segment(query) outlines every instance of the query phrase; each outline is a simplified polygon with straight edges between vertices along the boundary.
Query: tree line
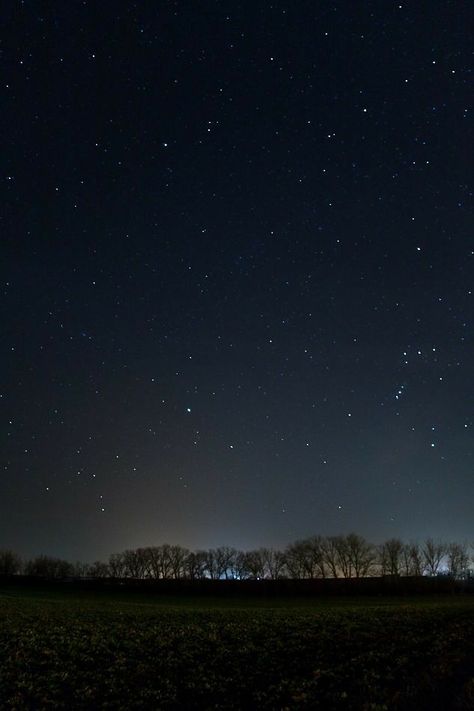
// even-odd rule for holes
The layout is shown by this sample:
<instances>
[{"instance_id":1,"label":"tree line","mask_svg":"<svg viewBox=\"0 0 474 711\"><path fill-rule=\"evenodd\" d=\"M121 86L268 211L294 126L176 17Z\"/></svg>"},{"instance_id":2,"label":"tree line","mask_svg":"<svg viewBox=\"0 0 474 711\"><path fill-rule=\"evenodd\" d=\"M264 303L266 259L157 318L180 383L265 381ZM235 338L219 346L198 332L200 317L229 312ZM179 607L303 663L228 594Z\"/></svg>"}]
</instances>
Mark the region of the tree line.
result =
<instances>
[{"instance_id":1,"label":"tree line","mask_svg":"<svg viewBox=\"0 0 474 711\"><path fill-rule=\"evenodd\" d=\"M223 579L227 580L357 578L376 576L435 576L443 574L459 579L469 576L469 566L474 560L469 544L455 542L447 543L429 538L422 542L405 542L398 538L392 538L377 546L355 532L346 535L328 536L317 535L293 542L283 550L263 547L245 552L228 546L193 551L179 545L166 544L130 549L110 555L107 561L97 561L91 564L75 563L45 555L23 560L13 550L0 550L0 576L22 575L42 578L91 578L173 580Z\"/></svg>"}]
</instances>

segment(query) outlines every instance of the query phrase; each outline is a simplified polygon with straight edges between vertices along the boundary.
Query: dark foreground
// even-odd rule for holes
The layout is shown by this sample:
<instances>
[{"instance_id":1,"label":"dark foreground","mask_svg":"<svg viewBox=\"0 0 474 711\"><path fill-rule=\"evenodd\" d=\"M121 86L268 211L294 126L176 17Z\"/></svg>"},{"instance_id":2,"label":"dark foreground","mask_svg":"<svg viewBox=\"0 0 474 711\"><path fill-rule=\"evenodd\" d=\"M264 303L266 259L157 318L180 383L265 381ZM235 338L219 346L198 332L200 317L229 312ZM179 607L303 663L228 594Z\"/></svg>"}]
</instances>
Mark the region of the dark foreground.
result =
<instances>
[{"instance_id":1,"label":"dark foreground","mask_svg":"<svg viewBox=\"0 0 474 711\"><path fill-rule=\"evenodd\" d=\"M146 597L128 594L67 594L56 591L7 588L0 591L0 708L9 709L365 709L369 710L474 709L474 603L473 596L409 600L316 600L274 599L270 601Z\"/></svg>"}]
</instances>

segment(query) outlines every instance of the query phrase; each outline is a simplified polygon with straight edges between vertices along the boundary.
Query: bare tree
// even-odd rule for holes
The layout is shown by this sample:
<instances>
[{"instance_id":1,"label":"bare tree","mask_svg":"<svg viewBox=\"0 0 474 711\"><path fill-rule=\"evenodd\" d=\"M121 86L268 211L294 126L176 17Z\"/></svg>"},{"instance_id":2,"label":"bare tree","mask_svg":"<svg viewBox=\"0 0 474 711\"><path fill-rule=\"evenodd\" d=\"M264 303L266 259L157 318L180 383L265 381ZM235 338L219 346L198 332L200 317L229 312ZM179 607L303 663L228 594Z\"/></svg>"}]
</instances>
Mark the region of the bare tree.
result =
<instances>
[{"instance_id":1,"label":"bare tree","mask_svg":"<svg viewBox=\"0 0 474 711\"><path fill-rule=\"evenodd\" d=\"M338 578L340 573L339 566L339 558L338 549L340 548L339 537L332 536L322 539L322 548L326 569L333 578Z\"/></svg>"},{"instance_id":2,"label":"bare tree","mask_svg":"<svg viewBox=\"0 0 474 711\"><path fill-rule=\"evenodd\" d=\"M312 577L326 578L328 574L325 550L325 540L320 536L313 536L307 540L309 551L310 568Z\"/></svg>"},{"instance_id":3,"label":"bare tree","mask_svg":"<svg viewBox=\"0 0 474 711\"><path fill-rule=\"evenodd\" d=\"M148 576L154 579L159 579L163 577L163 569L162 552L161 547L155 546L150 546L145 549L146 553L146 557L147 565Z\"/></svg>"},{"instance_id":4,"label":"bare tree","mask_svg":"<svg viewBox=\"0 0 474 711\"><path fill-rule=\"evenodd\" d=\"M456 578L459 578L466 574L469 564L468 544L452 542L446 546L446 557L449 574Z\"/></svg>"},{"instance_id":5,"label":"bare tree","mask_svg":"<svg viewBox=\"0 0 474 711\"><path fill-rule=\"evenodd\" d=\"M166 543L159 546L146 547L146 554L148 575L155 579L169 579L175 576L177 570L181 565L184 566L185 555L181 556L175 549L175 547Z\"/></svg>"},{"instance_id":6,"label":"bare tree","mask_svg":"<svg viewBox=\"0 0 474 711\"><path fill-rule=\"evenodd\" d=\"M324 554L327 566L332 576L337 578L341 575L346 578L352 577L353 571L353 565L347 536L338 535L326 538L323 544Z\"/></svg>"},{"instance_id":7,"label":"bare tree","mask_svg":"<svg viewBox=\"0 0 474 711\"><path fill-rule=\"evenodd\" d=\"M270 548L261 548L260 551L264 566L264 577L271 579L279 579L285 576L284 574L286 562L284 552Z\"/></svg>"},{"instance_id":8,"label":"bare tree","mask_svg":"<svg viewBox=\"0 0 474 711\"><path fill-rule=\"evenodd\" d=\"M236 549L231 547L222 546L214 550L214 559L215 571L218 578L222 578L229 579L235 577L235 561L237 553Z\"/></svg>"},{"instance_id":9,"label":"bare tree","mask_svg":"<svg viewBox=\"0 0 474 711\"><path fill-rule=\"evenodd\" d=\"M402 574L406 576L421 576L423 572L423 566L424 566L422 553L419 544L415 542L404 544L401 554L402 562Z\"/></svg>"},{"instance_id":10,"label":"bare tree","mask_svg":"<svg viewBox=\"0 0 474 711\"><path fill-rule=\"evenodd\" d=\"M422 554L425 572L431 576L436 576L439 571L443 557L446 553L446 545L439 541L435 541L431 538L428 538L424 543L421 550Z\"/></svg>"},{"instance_id":11,"label":"bare tree","mask_svg":"<svg viewBox=\"0 0 474 711\"><path fill-rule=\"evenodd\" d=\"M158 557L160 565L161 571L160 577L164 579L170 579L172 576L172 548L170 544L166 543L158 547Z\"/></svg>"},{"instance_id":12,"label":"bare tree","mask_svg":"<svg viewBox=\"0 0 474 711\"><path fill-rule=\"evenodd\" d=\"M17 554L10 550L0 550L0 575L6 576L10 576L18 574L20 572L22 564L20 558Z\"/></svg>"},{"instance_id":13,"label":"bare tree","mask_svg":"<svg viewBox=\"0 0 474 711\"><path fill-rule=\"evenodd\" d=\"M380 548L380 566L382 575L388 575L397 576L401 574L404 568L404 557L403 559L404 544L400 539L392 538L383 543Z\"/></svg>"},{"instance_id":14,"label":"bare tree","mask_svg":"<svg viewBox=\"0 0 474 711\"><path fill-rule=\"evenodd\" d=\"M124 557L122 553L113 553L109 557L108 565L111 577L116 578L120 578L124 577L125 572L125 568Z\"/></svg>"},{"instance_id":15,"label":"bare tree","mask_svg":"<svg viewBox=\"0 0 474 711\"><path fill-rule=\"evenodd\" d=\"M307 559L308 557L308 548L305 541L299 540L287 546L285 553L286 565L291 578L300 579L307 577L308 563Z\"/></svg>"},{"instance_id":16,"label":"bare tree","mask_svg":"<svg viewBox=\"0 0 474 711\"><path fill-rule=\"evenodd\" d=\"M202 579L206 577L206 563L207 555L206 551L197 551L195 552L190 552L186 558L184 565L185 572L185 576L191 580L198 579Z\"/></svg>"},{"instance_id":17,"label":"bare tree","mask_svg":"<svg viewBox=\"0 0 474 711\"><path fill-rule=\"evenodd\" d=\"M125 550L122 555L123 556L124 570L124 576L136 579L142 578L144 576L145 564L143 557L139 550Z\"/></svg>"},{"instance_id":18,"label":"bare tree","mask_svg":"<svg viewBox=\"0 0 474 711\"><path fill-rule=\"evenodd\" d=\"M235 574L238 579L245 579L250 577L247 564L247 553L243 551L238 551L235 560Z\"/></svg>"},{"instance_id":19,"label":"bare tree","mask_svg":"<svg viewBox=\"0 0 474 711\"><path fill-rule=\"evenodd\" d=\"M376 559L376 551L373 545L360 535L352 533L345 537L345 543L347 551L347 557L350 563L350 568L356 578L363 577L370 575Z\"/></svg>"},{"instance_id":20,"label":"bare tree","mask_svg":"<svg viewBox=\"0 0 474 711\"><path fill-rule=\"evenodd\" d=\"M68 561L44 555L40 555L28 561L25 566L25 574L30 576L46 578L64 578L72 576L74 572L74 566Z\"/></svg>"},{"instance_id":21,"label":"bare tree","mask_svg":"<svg viewBox=\"0 0 474 711\"><path fill-rule=\"evenodd\" d=\"M77 578L82 578L88 576L90 568L90 565L86 563L80 561L76 561L72 566L72 575Z\"/></svg>"},{"instance_id":22,"label":"bare tree","mask_svg":"<svg viewBox=\"0 0 474 711\"><path fill-rule=\"evenodd\" d=\"M171 577L177 580L185 576L185 565L189 550L179 545L171 545L168 551L169 566Z\"/></svg>"},{"instance_id":23,"label":"bare tree","mask_svg":"<svg viewBox=\"0 0 474 711\"><path fill-rule=\"evenodd\" d=\"M96 561L89 566L88 575L95 578L105 578L110 577L110 570L108 564L101 561Z\"/></svg>"},{"instance_id":24,"label":"bare tree","mask_svg":"<svg viewBox=\"0 0 474 711\"><path fill-rule=\"evenodd\" d=\"M249 551L243 553L243 565L246 577L253 579L263 579L265 576L265 558L263 552L263 548Z\"/></svg>"},{"instance_id":25,"label":"bare tree","mask_svg":"<svg viewBox=\"0 0 474 711\"><path fill-rule=\"evenodd\" d=\"M218 556L215 549L207 549L206 554L205 568L206 576L213 580L219 579L220 575L219 567Z\"/></svg>"},{"instance_id":26,"label":"bare tree","mask_svg":"<svg viewBox=\"0 0 474 711\"><path fill-rule=\"evenodd\" d=\"M26 575L49 578L94 576L92 577L174 579L277 579L285 577L307 579L332 577L357 578L369 576L380 570L383 575L396 575L415 576L424 574L434 576L438 574L444 561L450 575L457 578L467 574L470 558L467 544L453 542L447 545L429 538L421 545L417 543L404 543L398 538L389 539L377 547L355 532L351 534L325 537L315 536L293 542L283 551L264 547L248 551L238 551L231 547L223 546L202 551L190 551L183 546L166 544L128 550L110 555L107 563L97 561L91 565L72 564L67 561L47 556L38 556L30 560L23 566L19 557L12 551L0 549L0 575L14 575L23 569Z\"/></svg>"},{"instance_id":27,"label":"bare tree","mask_svg":"<svg viewBox=\"0 0 474 711\"><path fill-rule=\"evenodd\" d=\"M327 576L327 568L325 542L320 536L314 536L307 539L299 540L288 546L285 553L288 569L292 577L301 578L318 578Z\"/></svg>"}]
</instances>

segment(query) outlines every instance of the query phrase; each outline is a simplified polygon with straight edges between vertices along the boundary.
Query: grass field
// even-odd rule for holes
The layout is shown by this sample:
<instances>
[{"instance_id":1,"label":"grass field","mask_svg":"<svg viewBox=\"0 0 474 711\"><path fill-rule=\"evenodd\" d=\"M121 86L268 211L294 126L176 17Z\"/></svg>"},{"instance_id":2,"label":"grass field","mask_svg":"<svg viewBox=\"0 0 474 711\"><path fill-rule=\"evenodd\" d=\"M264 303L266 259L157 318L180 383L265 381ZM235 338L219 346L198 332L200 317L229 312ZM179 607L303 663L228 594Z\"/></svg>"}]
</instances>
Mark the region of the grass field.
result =
<instances>
[{"instance_id":1,"label":"grass field","mask_svg":"<svg viewBox=\"0 0 474 711\"><path fill-rule=\"evenodd\" d=\"M410 600L380 599L298 599L257 600L168 598L128 594L65 593L55 590L10 588L0 589L0 707L6 709L369 709L375 711L385 709L474 709L474 599L457 597Z\"/></svg>"}]
</instances>

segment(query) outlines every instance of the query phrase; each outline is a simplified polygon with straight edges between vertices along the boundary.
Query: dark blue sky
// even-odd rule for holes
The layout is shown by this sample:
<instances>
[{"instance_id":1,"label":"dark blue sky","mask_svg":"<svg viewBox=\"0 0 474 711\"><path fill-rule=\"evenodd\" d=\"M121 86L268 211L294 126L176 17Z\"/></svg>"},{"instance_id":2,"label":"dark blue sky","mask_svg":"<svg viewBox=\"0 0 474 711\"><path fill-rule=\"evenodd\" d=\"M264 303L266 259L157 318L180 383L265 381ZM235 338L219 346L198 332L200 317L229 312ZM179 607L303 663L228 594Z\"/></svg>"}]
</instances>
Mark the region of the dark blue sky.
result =
<instances>
[{"instance_id":1,"label":"dark blue sky","mask_svg":"<svg viewBox=\"0 0 474 711\"><path fill-rule=\"evenodd\" d=\"M2 140L1 278L2 282L0 543L26 555L40 552L90 560L124 548L171 542L193 547L281 545L305 535L359 532L377 543L386 537L472 539L474 356L473 350L472 129L472 64L469 2L210 2L197 3L14 2L4 7L0 129Z\"/></svg>"}]
</instances>

